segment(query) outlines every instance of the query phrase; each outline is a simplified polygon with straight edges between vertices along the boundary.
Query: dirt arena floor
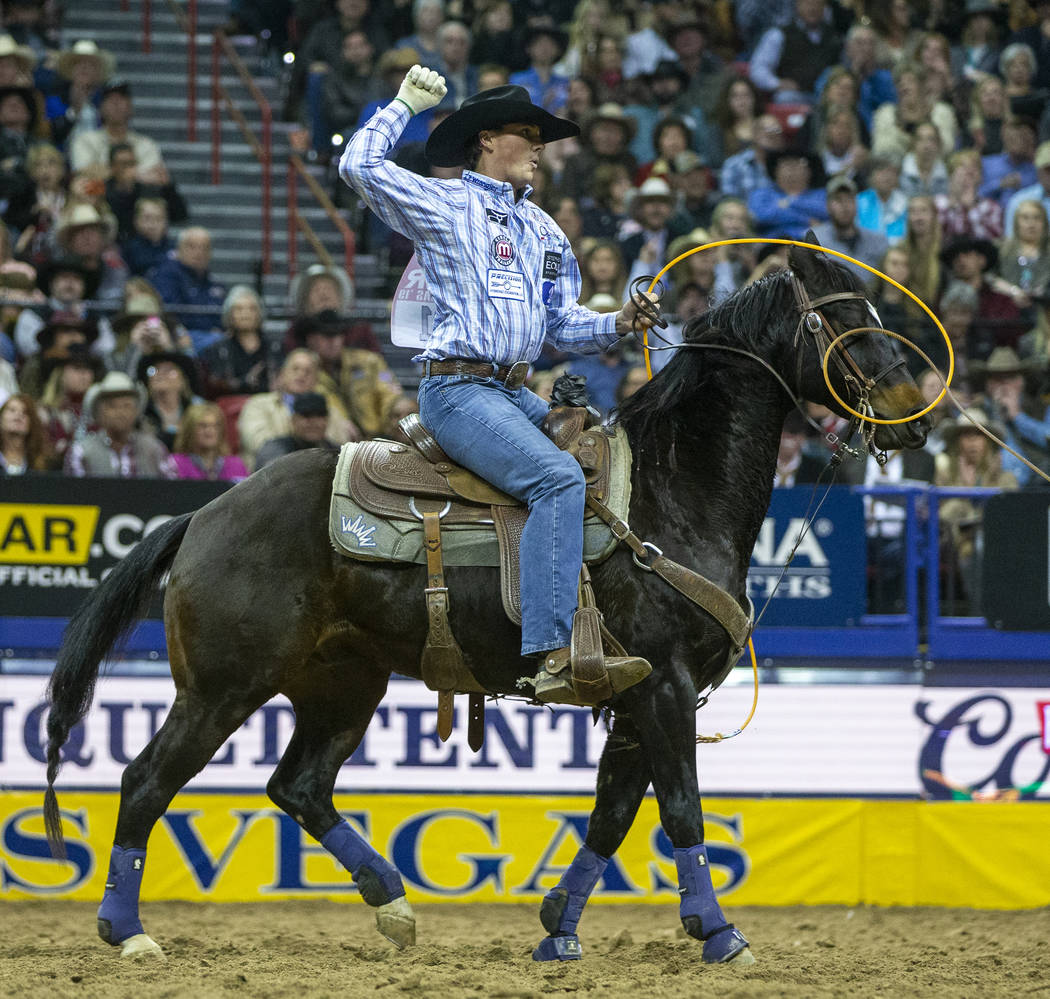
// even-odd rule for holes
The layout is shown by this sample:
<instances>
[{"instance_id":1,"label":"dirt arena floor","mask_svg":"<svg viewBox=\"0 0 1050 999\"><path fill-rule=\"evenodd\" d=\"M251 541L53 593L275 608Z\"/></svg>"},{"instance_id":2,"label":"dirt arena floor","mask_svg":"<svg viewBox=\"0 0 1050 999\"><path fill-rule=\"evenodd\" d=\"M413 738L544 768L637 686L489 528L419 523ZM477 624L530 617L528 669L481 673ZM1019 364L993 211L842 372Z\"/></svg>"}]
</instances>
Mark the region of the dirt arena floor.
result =
<instances>
[{"instance_id":1,"label":"dirt arena floor","mask_svg":"<svg viewBox=\"0 0 1050 999\"><path fill-rule=\"evenodd\" d=\"M417 905L418 945L399 953L375 932L372 914L362 905L313 902L246 904L149 903L142 908L146 929L166 951L166 959L124 959L94 936L95 905L83 903L12 902L1 905L0 996L135 999L146 997L342 997L422 995L437 997L537 997L576 994L637 999L806 997L1050 997L1050 910L1002 913L956 909L738 908L726 911L751 940L757 963L747 968L702 966L699 943L684 937L673 906L591 906L581 921L584 960L565 964L534 964L529 954L542 935L534 905Z\"/></svg>"}]
</instances>

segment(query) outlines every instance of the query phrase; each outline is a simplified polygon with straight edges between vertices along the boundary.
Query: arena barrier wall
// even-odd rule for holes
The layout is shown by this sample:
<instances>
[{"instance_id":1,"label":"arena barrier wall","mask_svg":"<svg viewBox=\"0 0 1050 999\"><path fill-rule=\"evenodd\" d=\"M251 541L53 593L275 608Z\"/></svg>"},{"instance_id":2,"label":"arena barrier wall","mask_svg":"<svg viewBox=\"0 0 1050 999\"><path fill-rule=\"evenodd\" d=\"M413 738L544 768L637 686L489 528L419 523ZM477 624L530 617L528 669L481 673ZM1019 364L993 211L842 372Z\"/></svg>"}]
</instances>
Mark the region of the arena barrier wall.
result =
<instances>
[{"instance_id":1,"label":"arena barrier wall","mask_svg":"<svg viewBox=\"0 0 1050 999\"><path fill-rule=\"evenodd\" d=\"M697 749L715 883L728 904L908 904L1013 908L1050 905L1050 853L1045 846L1050 820L1050 689L811 684L764 686L757 718L741 738ZM534 901L553 885L584 837L597 763L606 733L585 708L546 709L508 700L489 706L485 748L470 754L461 727L446 745L437 739L435 696L416 681L392 682L373 729L337 778L337 805L401 870L412 898L427 901ZM0 687L0 899L55 897L100 899L116 816L120 774L160 725L175 693L170 677L103 677L88 715L69 740L58 788L69 847L67 862L50 860L42 821L44 676L2 675ZM152 833L144 898L237 901L295 897L358 898L345 872L262 792L291 734L295 716L287 702L276 698L249 718L175 802ZM607 871L597 896L604 901L672 901L676 897L671 846L660 829L655 801L647 797L625 844ZM744 718L752 698L746 675L737 673L698 716L701 731L729 731Z\"/></svg>"},{"instance_id":2,"label":"arena barrier wall","mask_svg":"<svg viewBox=\"0 0 1050 999\"><path fill-rule=\"evenodd\" d=\"M715 886L726 905L860 904L956 906L1007 909L1050 905L1050 853L1045 849L1050 806L987 802L932 803L834 799L717 799L704 814ZM549 797L376 794L363 799L338 796L337 807L401 869L411 901L500 902L536 901L554 884L582 841L591 802L587 796ZM152 833L143 888L144 900L243 901L313 897L359 902L348 875L306 834L263 795L180 794ZM61 797L69 854L66 863L47 860L40 794L19 792L0 795L0 898L62 898L94 901L101 898L118 803L115 792L70 792ZM647 798L629 835L598 886L595 901L673 903L677 896L671 846L660 829L655 800Z\"/></svg>"}]
</instances>

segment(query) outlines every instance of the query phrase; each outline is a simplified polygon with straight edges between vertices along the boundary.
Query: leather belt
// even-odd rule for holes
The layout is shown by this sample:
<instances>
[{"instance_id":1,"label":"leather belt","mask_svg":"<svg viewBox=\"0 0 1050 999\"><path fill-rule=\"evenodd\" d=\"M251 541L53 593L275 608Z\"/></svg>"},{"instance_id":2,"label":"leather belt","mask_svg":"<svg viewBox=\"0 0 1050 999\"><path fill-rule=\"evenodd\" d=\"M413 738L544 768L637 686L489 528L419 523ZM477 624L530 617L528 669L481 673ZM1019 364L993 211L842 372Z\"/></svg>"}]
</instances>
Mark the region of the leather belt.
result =
<instances>
[{"instance_id":1,"label":"leather belt","mask_svg":"<svg viewBox=\"0 0 1050 999\"><path fill-rule=\"evenodd\" d=\"M486 378L490 377L497 381L504 383L507 388L516 389L523 385L528 374L530 364L526 361L518 361L511 365L500 365L490 362L453 358L444 360L429 360L423 362L423 376L459 374Z\"/></svg>"}]
</instances>

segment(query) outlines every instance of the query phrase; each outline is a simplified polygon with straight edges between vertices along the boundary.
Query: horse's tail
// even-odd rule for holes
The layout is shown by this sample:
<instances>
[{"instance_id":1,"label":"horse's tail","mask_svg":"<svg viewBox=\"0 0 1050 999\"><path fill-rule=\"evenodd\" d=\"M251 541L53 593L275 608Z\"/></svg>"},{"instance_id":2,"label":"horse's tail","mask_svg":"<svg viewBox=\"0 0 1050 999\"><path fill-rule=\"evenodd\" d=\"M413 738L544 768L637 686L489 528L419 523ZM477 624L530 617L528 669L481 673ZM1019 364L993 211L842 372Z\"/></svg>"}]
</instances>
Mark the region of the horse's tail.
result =
<instances>
[{"instance_id":1,"label":"horse's tail","mask_svg":"<svg viewBox=\"0 0 1050 999\"><path fill-rule=\"evenodd\" d=\"M49 710L47 724L47 787L44 800L45 829L53 857L65 858L65 849L57 800L53 786L61 763L60 752L74 726L83 719L91 703L101 663L116 643L130 630L171 564L181 544L193 513L187 513L168 521L141 540L77 609L65 630L55 666L48 685L47 694Z\"/></svg>"}]
</instances>

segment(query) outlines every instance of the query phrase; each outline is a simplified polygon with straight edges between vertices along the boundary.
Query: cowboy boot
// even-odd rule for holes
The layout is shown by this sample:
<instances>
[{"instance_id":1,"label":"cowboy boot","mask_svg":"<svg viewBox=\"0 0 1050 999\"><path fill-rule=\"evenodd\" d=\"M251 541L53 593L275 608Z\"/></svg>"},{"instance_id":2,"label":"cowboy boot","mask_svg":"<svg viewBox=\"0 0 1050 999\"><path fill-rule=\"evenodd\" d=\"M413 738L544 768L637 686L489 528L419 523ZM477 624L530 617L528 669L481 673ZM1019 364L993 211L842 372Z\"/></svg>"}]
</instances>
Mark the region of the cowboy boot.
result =
<instances>
[{"instance_id":1,"label":"cowboy boot","mask_svg":"<svg viewBox=\"0 0 1050 999\"><path fill-rule=\"evenodd\" d=\"M578 688L573 680L571 664L571 646L547 652L542 660L540 669L533 681L536 699L544 703L560 703L581 706L595 706L646 678L652 671L651 665L644 658L632 656L605 657L605 666L611 693L595 696L595 691Z\"/></svg>"}]
</instances>

